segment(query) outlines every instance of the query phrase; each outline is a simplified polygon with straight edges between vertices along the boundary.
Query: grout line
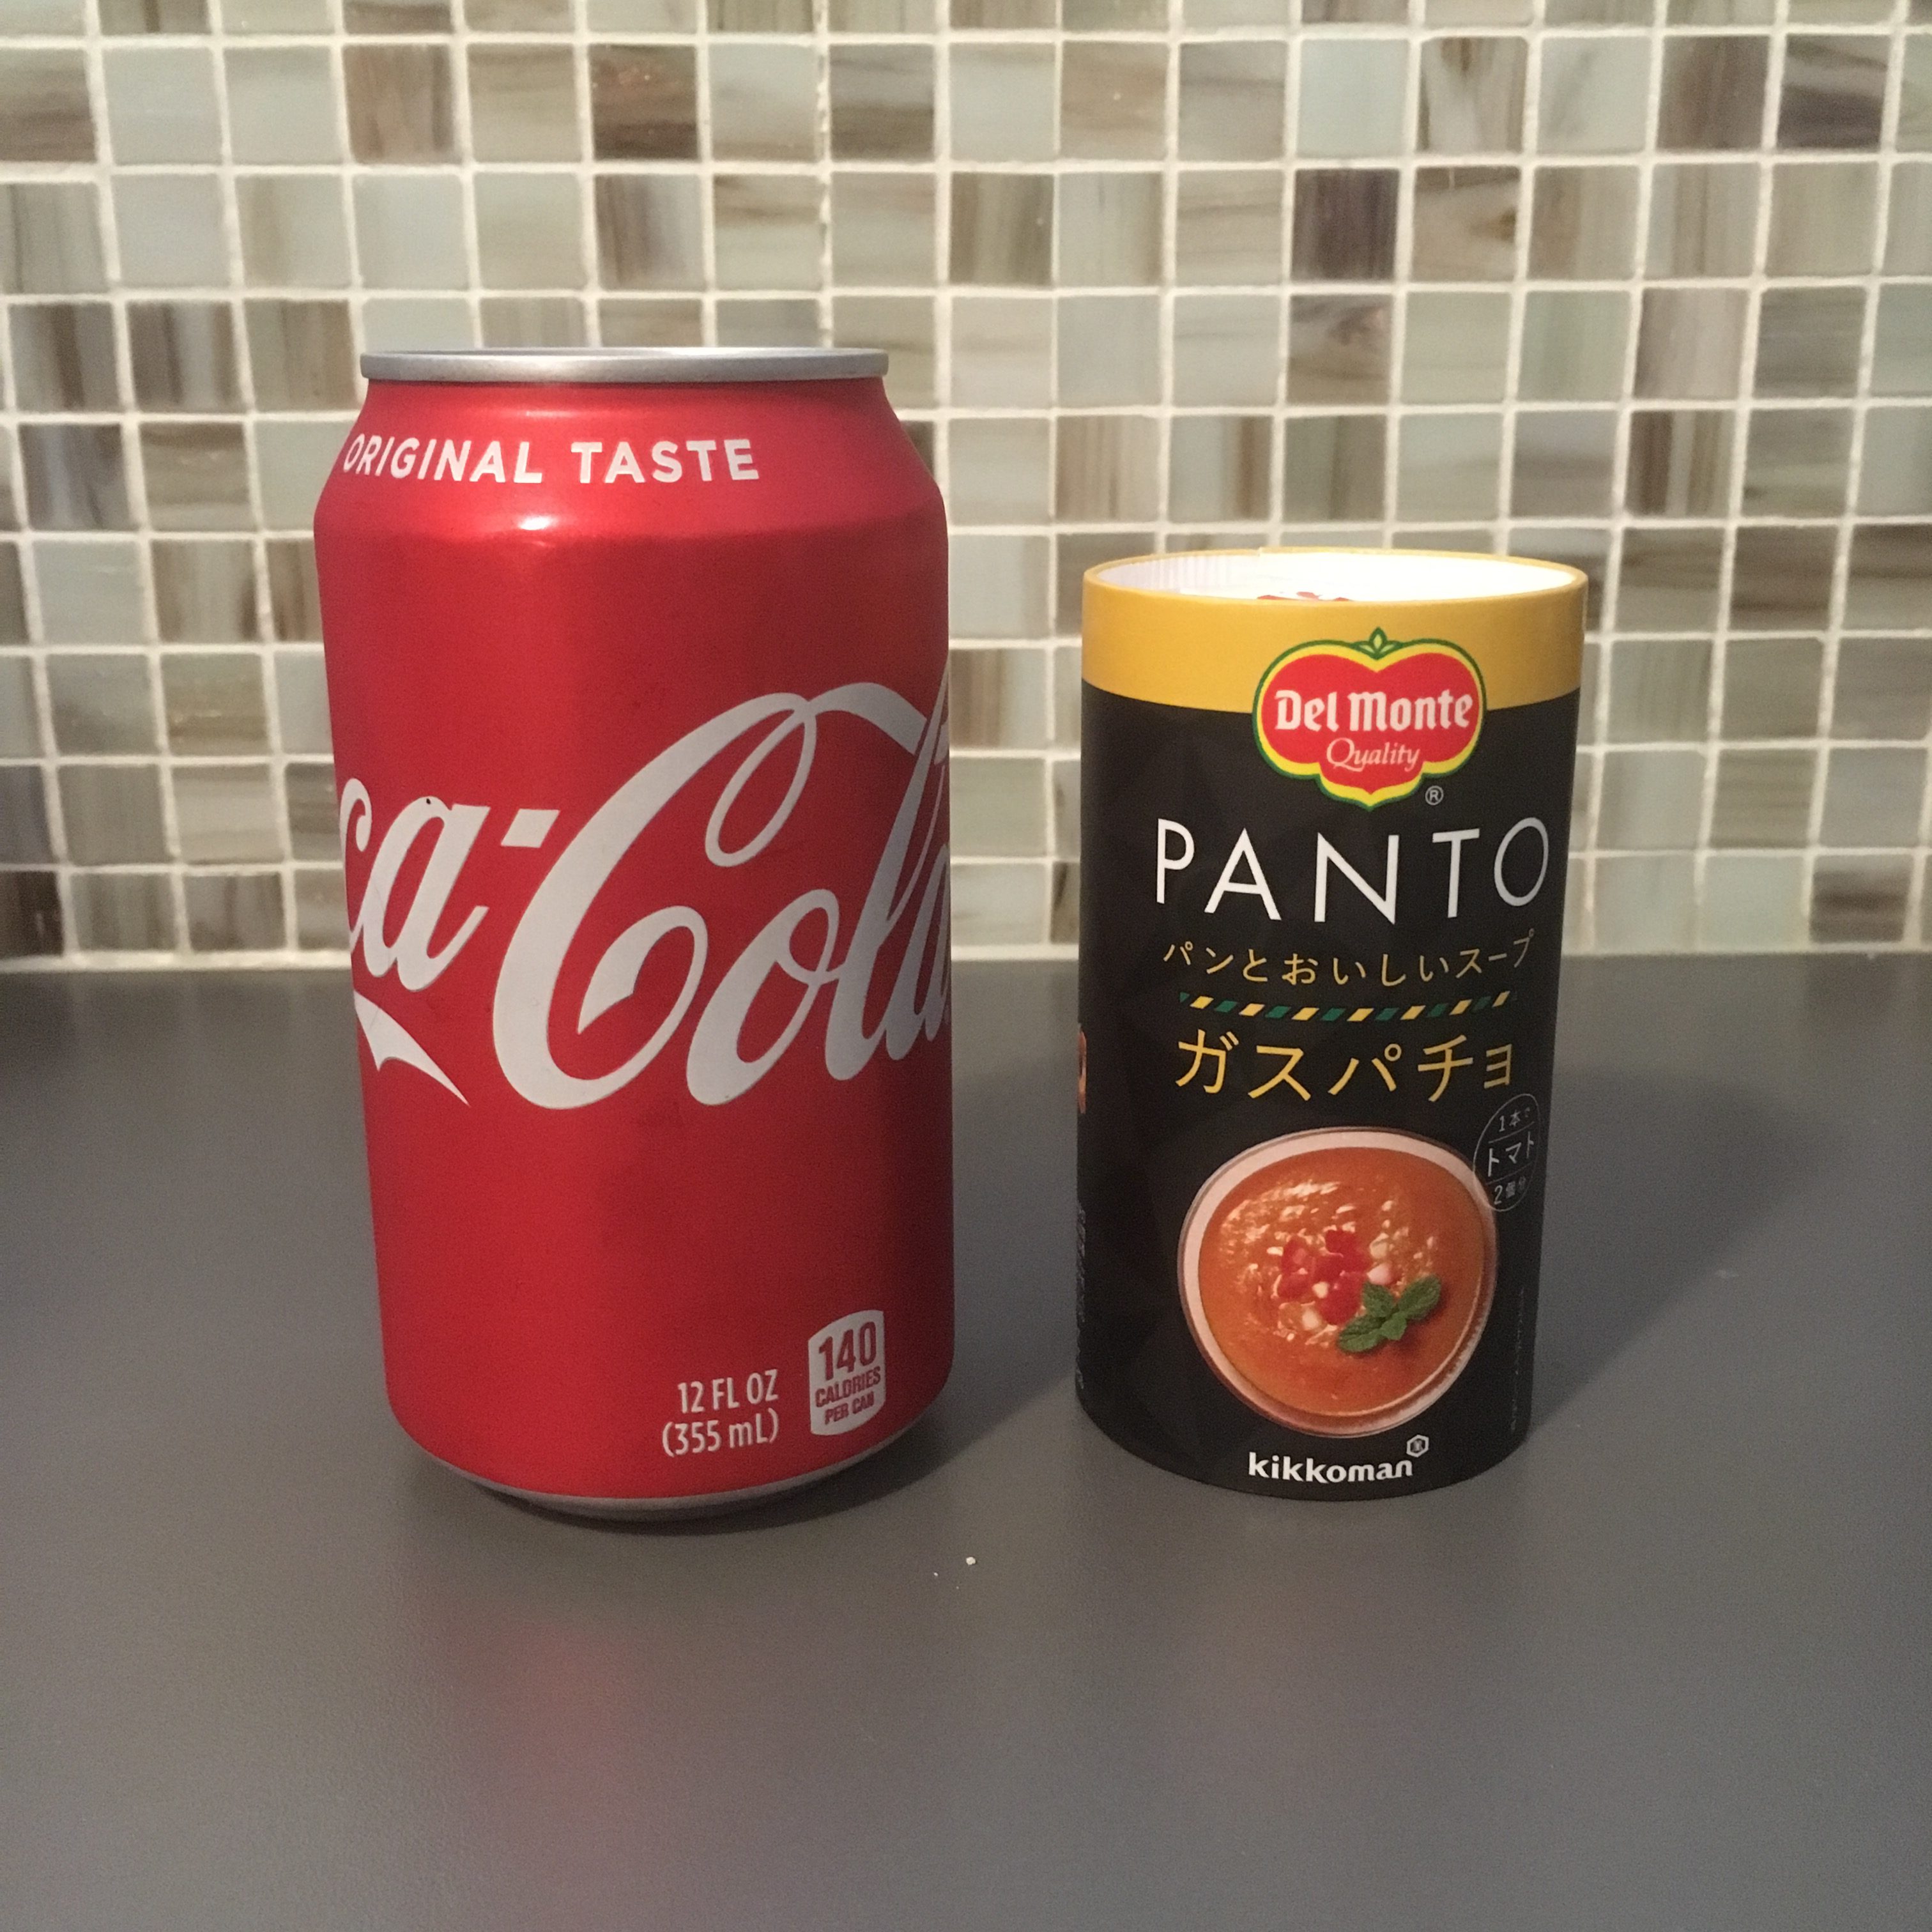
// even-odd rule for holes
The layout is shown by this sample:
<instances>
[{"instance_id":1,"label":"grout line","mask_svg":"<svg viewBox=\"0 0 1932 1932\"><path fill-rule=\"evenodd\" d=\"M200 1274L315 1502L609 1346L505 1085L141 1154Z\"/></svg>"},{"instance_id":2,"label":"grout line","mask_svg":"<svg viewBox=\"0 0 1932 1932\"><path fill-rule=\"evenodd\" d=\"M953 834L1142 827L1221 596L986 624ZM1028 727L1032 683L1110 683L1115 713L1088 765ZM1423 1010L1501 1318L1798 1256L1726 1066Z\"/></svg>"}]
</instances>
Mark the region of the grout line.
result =
<instances>
[{"instance_id":1,"label":"grout line","mask_svg":"<svg viewBox=\"0 0 1932 1932\"><path fill-rule=\"evenodd\" d=\"M1877 286L1865 295L1846 485L1846 580L1863 484L1876 361L1877 325L1884 278L1882 266L1888 251L1899 124L1903 114L1906 0L1894 0L1891 23L1886 95L1882 110L1873 246ZM1932 847L1932 759L1923 773L1915 859L1909 865L1901 936L1908 944L1915 934L1922 940L1932 940L1932 908L1928 908L1928 847ZM1822 678L1820 732L1826 743L1821 790L1828 786L1832 763L1838 747L1832 742L1838 671L1844 628L1843 608L1827 640ZM1809 861L1815 891L1816 856Z\"/></svg>"},{"instance_id":2,"label":"grout line","mask_svg":"<svg viewBox=\"0 0 1932 1932\"><path fill-rule=\"evenodd\" d=\"M1722 705L1728 676L1732 614L1737 584L1737 536L1744 513L1750 432L1755 404L1756 368L1771 237L1775 129L1782 86L1784 38L1780 31L1771 40L1758 152L1750 161L1756 182L1750 278L1740 347L1738 392L1732 407L1732 436L1726 500L1726 536L1721 547L1707 695L1705 764L1700 791L1696 848L1693 858L1693 905L1700 938L1722 764ZM1788 18L1789 0L1774 0L1778 20ZM1808 880L1801 881L1806 905L1809 903Z\"/></svg>"},{"instance_id":3,"label":"grout line","mask_svg":"<svg viewBox=\"0 0 1932 1932\"><path fill-rule=\"evenodd\" d=\"M1186 41L1240 44L1307 35L1352 40L1521 37L1530 30L1523 21L1428 22L1407 16L1402 22L1335 21L1184 27ZM1559 40L1763 38L1771 30L1768 22L1565 22L1539 29ZM1058 38L1159 44L1173 31L1172 26L1141 27L1125 24L1096 30L1011 26L953 28L971 44L1014 42L1050 45ZM704 30L700 8L694 27L615 26L598 31L599 41L688 44ZM1887 32L1890 20L1832 21L1821 17L1796 24L1802 33L1834 38L1880 38ZM498 45L547 44L567 37L567 28L512 27L471 29L485 42ZM331 29L291 28L262 33L230 33L250 45L314 45ZM840 40L902 45L925 43L932 29L838 29ZM722 36L765 44L810 45L809 32L716 29ZM140 34L140 44L190 46L204 44L220 30L166 29ZM8 48L58 50L73 46L76 35L43 32L8 34ZM394 34L365 29L358 36L392 43L443 38L438 30L419 27Z\"/></svg>"},{"instance_id":4,"label":"grout line","mask_svg":"<svg viewBox=\"0 0 1932 1932\"><path fill-rule=\"evenodd\" d=\"M470 92L467 84L469 36L466 25L467 6L452 0L454 29L447 40L447 70L449 77L456 166L461 200L466 298L473 341L484 344L480 220L476 192L477 180Z\"/></svg>"},{"instance_id":5,"label":"grout line","mask_svg":"<svg viewBox=\"0 0 1932 1932\"><path fill-rule=\"evenodd\" d=\"M1179 279L1181 176L1179 156L1180 56L1177 38L1185 0L1166 0L1166 31L1162 43L1163 60L1162 112L1160 281L1156 303L1160 394L1171 399L1173 388L1172 338L1174 291ZM1154 514L1151 522L1154 550L1164 552L1172 548L1174 531L1171 518L1172 481L1171 409L1156 409L1154 418ZM1058 370L1056 366L1054 402L1058 403Z\"/></svg>"},{"instance_id":6,"label":"grout line","mask_svg":"<svg viewBox=\"0 0 1932 1932\"><path fill-rule=\"evenodd\" d=\"M87 9L88 79L94 99L98 156L94 166L101 245L115 324L117 385L120 389L122 447L141 606L142 638L135 647L146 659L156 750L141 762L154 772L164 848L172 863L169 896L180 950L188 949L188 927L182 841L174 789L159 638L158 609L152 550L152 521L133 361L130 304L123 275L118 207L113 190L119 173L112 158L112 136L106 101L105 62L97 1ZM64 886L70 904L73 880L68 877Z\"/></svg>"},{"instance_id":7,"label":"grout line","mask_svg":"<svg viewBox=\"0 0 1932 1932\"><path fill-rule=\"evenodd\" d=\"M607 292L603 278L596 194L598 171L596 154L595 128L590 98L588 0L569 0L571 25L567 42L572 52L572 112L577 136L578 158L560 165L579 178L579 248L584 268L586 343L594 346L604 344L602 297ZM466 61L464 88L469 88Z\"/></svg>"},{"instance_id":8,"label":"grout line","mask_svg":"<svg viewBox=\"0 0 1932 1932\"><path fill-rule=\"evenodd\" d=\"M285 765L282 753L273 650L272 602L268 574L260 418L245 302L237 296L225 304L234 335L237 377L242 399L250 528L248 534L256 636L256 685L264 708L268 790L279 860L277 873L284 950L292 950L296 935L294 884L289 862L291 850ZM220 137L219 181L230 279L236 290L247 287L236 179L224 20L216 37L212 58ZM161 721L169 750L166 788L172 804L176 764L164 706ZM179 930L182 948L188 947L190 936L184 916ZM185 910L186 878L181 883ZM156 635L160 634L157 602Z\"/></svg>"},{"instance_id":9,"label":"grout line","mask_svg":"<svg viewBox=\"0 0 1932 1932\"><path fill-rule=\"evenodd\" d=\"M832 254L832 170L830 85L831 56L828 0L814 0L814 156L812 165L820 184L818 311L821 341L836 342L835 277ZM934 156L944 152L938 132L940 57L935 49L934 60ZM710 93L708 88L700 94L700 119L710 140Z\"/></svg>"}]
</instances>

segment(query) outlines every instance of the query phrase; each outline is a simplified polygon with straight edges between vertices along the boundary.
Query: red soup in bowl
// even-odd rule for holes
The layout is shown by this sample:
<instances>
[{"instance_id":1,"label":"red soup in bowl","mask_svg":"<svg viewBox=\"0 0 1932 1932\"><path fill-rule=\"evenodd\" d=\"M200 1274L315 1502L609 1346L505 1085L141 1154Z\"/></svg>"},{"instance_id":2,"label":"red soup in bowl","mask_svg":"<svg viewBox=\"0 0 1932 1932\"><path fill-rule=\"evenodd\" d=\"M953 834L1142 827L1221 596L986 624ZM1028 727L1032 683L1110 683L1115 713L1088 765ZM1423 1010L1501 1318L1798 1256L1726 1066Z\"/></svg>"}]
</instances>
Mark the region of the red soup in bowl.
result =
<instances>
[{"instance_id":1,"label":"red soup in bowl","mask_svg":"<svg viewBox=\"0 0 1932 1932\"><path fill-rule=\"evenodd\" d=\"M1347 1130L1295 1134L1258 1144L1222 1167L1199 1191L1184 1229L1180 1257L1182 1294L1196 1342L1222 1381L1256 1412L1304 1432L1330 1436L1363 1435L1402 1423L1437 1399L1470 1358L1488 1312L1494 1286L1496 1230L1489 1200L1472 1170L1455 1153L1418 1136L1387 1131Z\"/></svg>"}]
</instances>

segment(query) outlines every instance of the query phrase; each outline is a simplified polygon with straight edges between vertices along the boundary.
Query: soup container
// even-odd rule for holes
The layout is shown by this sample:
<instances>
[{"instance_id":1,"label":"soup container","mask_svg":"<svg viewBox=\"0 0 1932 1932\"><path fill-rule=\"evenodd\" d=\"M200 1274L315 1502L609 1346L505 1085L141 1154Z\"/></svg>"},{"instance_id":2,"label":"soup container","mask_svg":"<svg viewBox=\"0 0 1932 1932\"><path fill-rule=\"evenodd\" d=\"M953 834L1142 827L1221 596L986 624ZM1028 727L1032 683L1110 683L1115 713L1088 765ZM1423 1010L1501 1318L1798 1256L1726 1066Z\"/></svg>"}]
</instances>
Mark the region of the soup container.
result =
<instances>
[{"instance_id":1,"label":"soup container","mask_svg":"<svg viewBox=\"0 0 1932 1932\"><path fill-rule=\"evenodd\" d=\"M1115 1441L1154 1463L1204 1481L1276 1496L1370 1498L1438 1487L1488 1468L1522 1441L1528 1427L1586 583L1574 570L1527 560L1402 551L1263 550L1176 554L1105 564L1086 576L1083 642L1078 1390L1088 1413Z\"/></svg>"}]
</instances>

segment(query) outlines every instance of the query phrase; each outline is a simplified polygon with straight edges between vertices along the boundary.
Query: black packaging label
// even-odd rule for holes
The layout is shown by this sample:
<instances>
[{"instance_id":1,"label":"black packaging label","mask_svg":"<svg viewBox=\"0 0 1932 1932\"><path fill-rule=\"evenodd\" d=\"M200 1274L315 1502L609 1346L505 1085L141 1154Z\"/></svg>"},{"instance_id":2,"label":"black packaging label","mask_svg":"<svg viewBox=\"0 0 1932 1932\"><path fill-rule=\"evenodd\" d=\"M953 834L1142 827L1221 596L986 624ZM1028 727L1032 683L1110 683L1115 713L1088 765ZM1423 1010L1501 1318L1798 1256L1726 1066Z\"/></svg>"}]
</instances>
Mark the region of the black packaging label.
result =
<instances>
[{"instance_id":1,"label":"black packaging label","mask_svg":"<svg viewBox=\"0 0 1932 1932\"><path fill-rule=\"evenodd\" d=\"M1451 644L1367 643L1302 646L1269 671L1250 714L1153 704L1083 687L1078 1393L1091 1416L1117 1440L1159 1465L1222 1486L1280 1495L1363 1497L1430 1489L1478 1472L1508 1453L1527 1429L1577 694L1485 710L1480 676Z\"/></svg>"}]
</instances>

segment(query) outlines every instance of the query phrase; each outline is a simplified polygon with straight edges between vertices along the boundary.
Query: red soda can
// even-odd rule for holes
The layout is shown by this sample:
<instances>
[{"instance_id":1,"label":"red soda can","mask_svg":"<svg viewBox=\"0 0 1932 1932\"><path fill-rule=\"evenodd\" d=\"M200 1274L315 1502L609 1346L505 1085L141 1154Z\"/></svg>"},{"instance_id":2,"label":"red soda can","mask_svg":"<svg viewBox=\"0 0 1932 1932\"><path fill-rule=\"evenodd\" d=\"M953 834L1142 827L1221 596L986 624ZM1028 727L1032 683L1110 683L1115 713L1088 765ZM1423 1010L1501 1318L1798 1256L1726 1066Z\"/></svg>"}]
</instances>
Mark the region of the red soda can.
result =
<instances>
[{"instance_id":1,"label":"red soda can","mask_svg":"<svg viewBox=\"0 0 1932 1932\"><path fill-rule=\"evenodd\" d=\"M940 497L886 400L877 352L710 350L370 354L368 400L321 496L316 523L388 1394L401 1426L431 1456L487 1485L573 1511L634 1516L732 1506L807 1483L884 1445L928 1408L946 1381L952 1351L945 528Z\"/></svg>"}]
</instances>

